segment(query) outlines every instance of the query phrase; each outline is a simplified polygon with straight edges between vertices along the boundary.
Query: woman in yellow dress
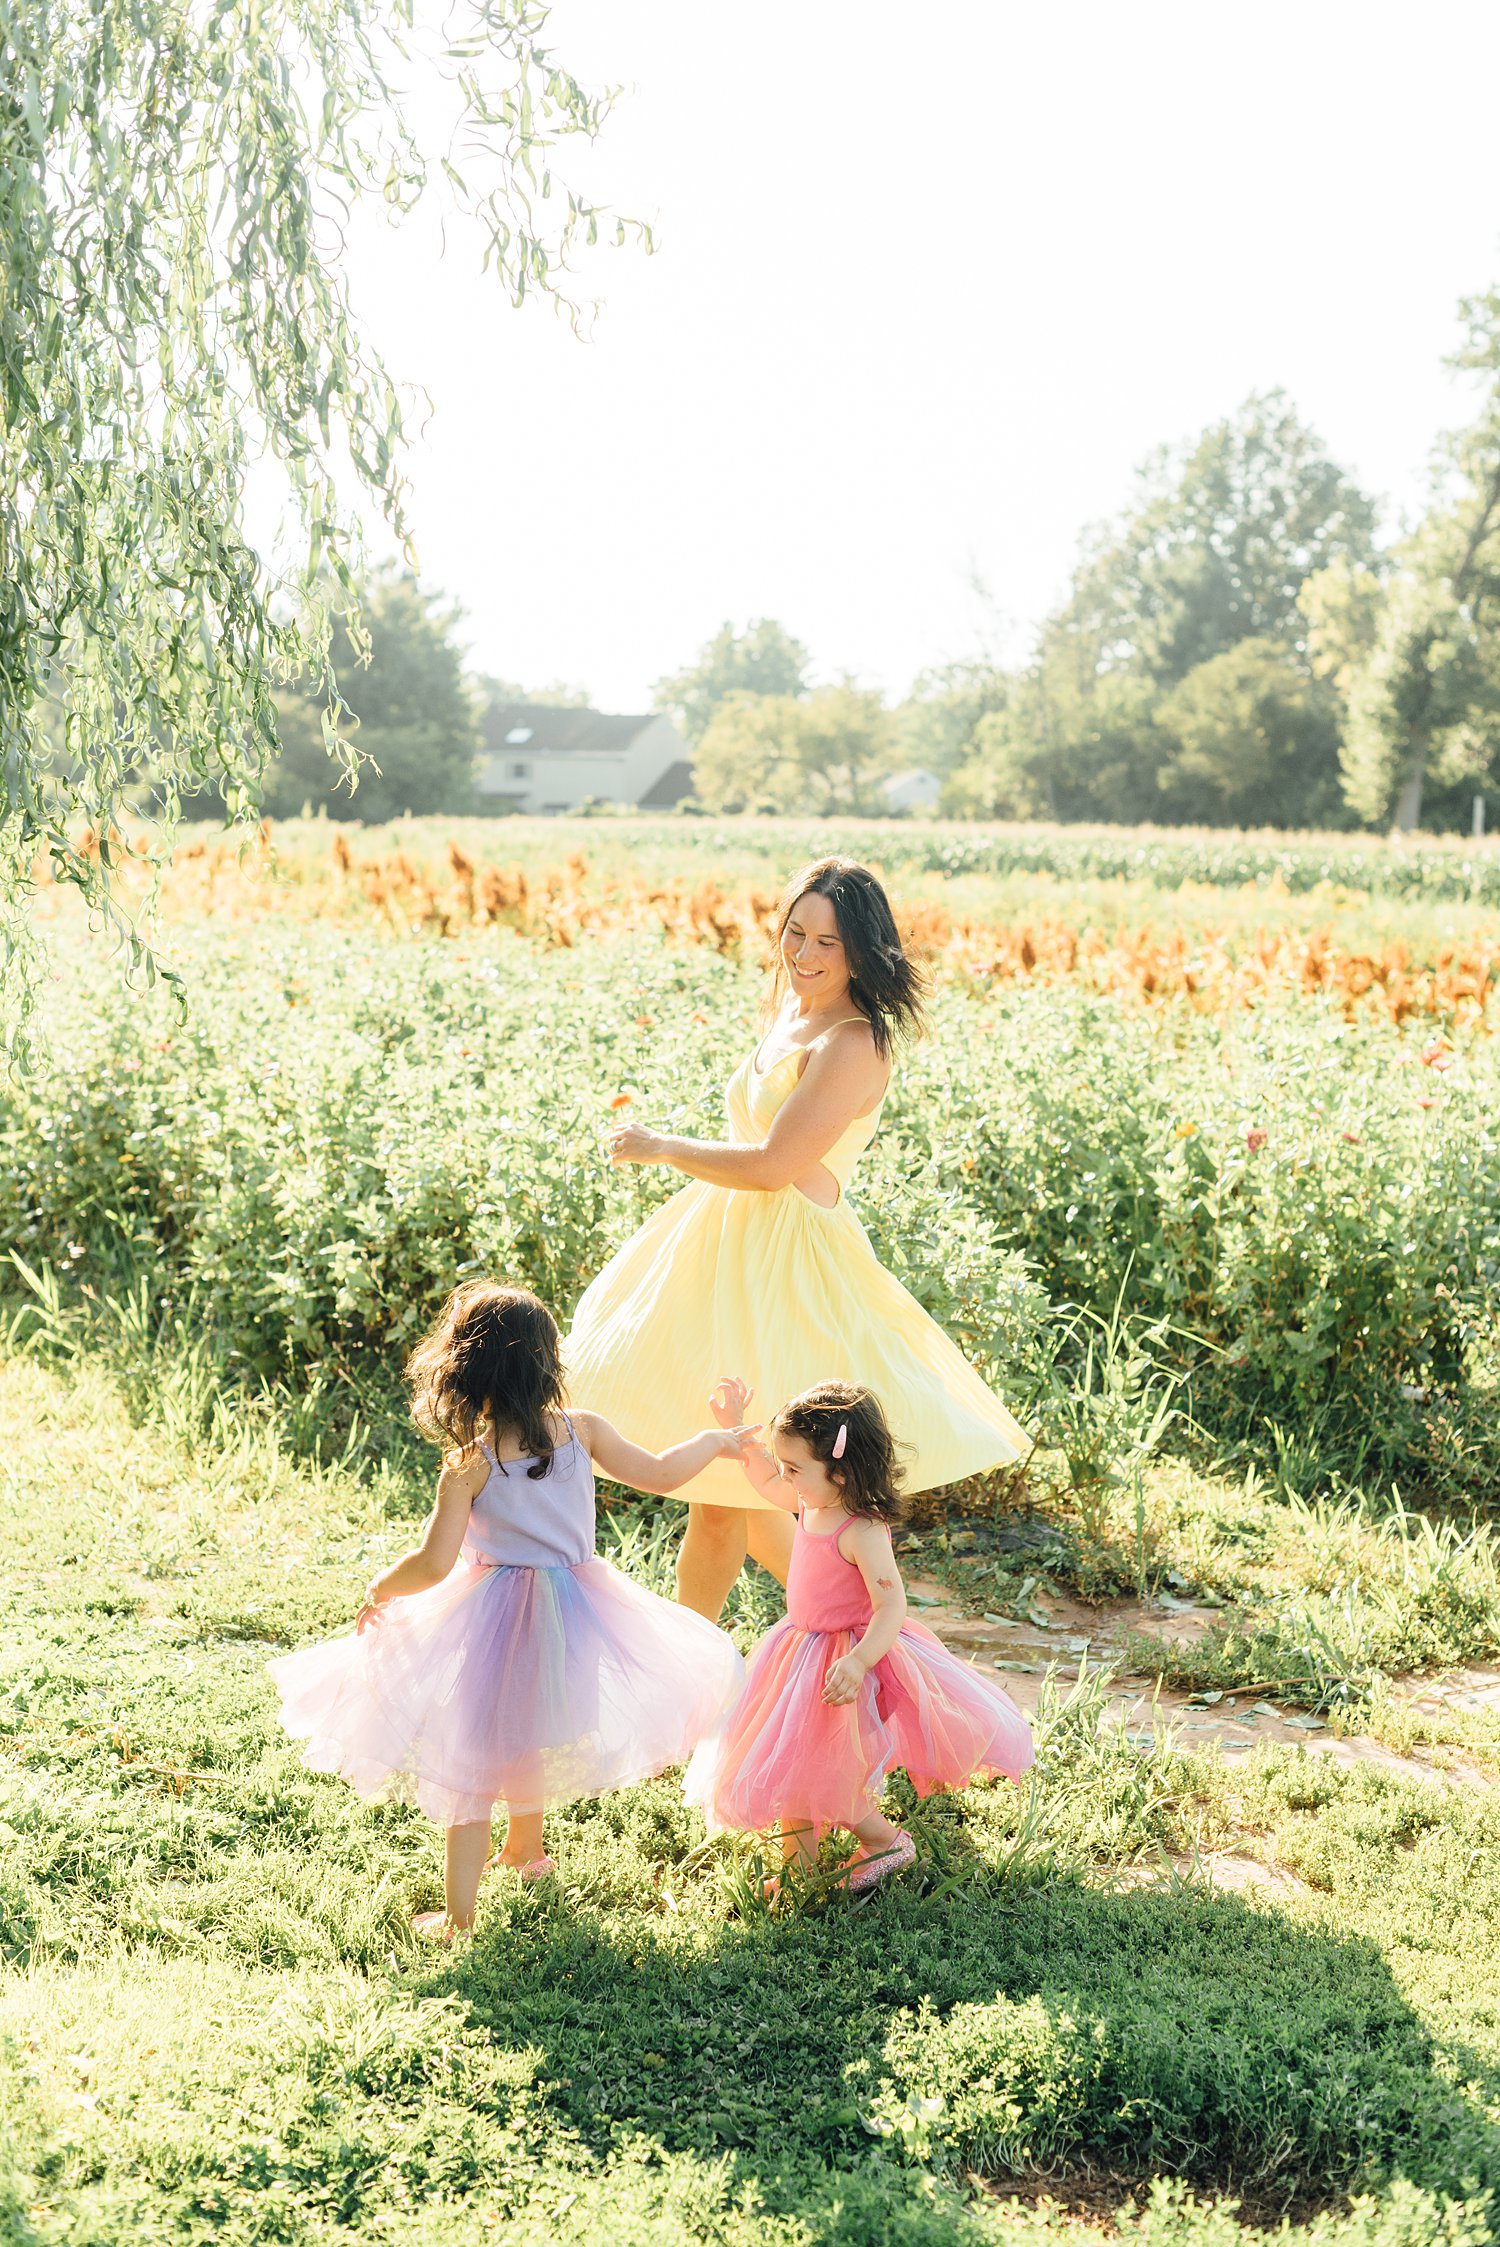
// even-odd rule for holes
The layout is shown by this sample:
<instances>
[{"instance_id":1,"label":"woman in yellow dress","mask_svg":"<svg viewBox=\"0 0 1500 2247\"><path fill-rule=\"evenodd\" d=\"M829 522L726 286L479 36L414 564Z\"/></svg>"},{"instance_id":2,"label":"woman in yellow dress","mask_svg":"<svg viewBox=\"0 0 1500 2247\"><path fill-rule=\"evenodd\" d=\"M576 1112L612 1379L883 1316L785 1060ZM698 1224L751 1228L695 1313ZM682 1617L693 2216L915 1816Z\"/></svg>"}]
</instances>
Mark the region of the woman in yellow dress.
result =
<instances>
[{"instance_id":1,"label":"woman in yellow dress","mask_svg":"<svg viewBox=\"0 0 1500 2247\"><path fill-rule=\"evenodd\" d=\"M866 867L832 857L810 866L791 883L778 916L778 958L766 1033L726 1086L729 1142L695 1141L624 1123L606 1141L613 1163L665 1164L694 1181L651 1216L602 1269L581 1298L565 1348L569 1385L607 1417L624 1419L648 1449L669 1441L726 1372L744 1378L757 1394L764 1417L819 1380L857 1380L876 1394L905 1453L907 1490L923 1491L1023 1457L1030 1445L1023 1430L937 1324L881 1265L844 1195L859 1156L875 1136L891 1073L893 1040L921 1028L921 975L903 949L884 889ZM678 1564L678 1600L716 1619L748 1551L784 1582L792 1538L791 1517L755 1497L732 1462L710 1466L681 1490L690 1512Z\"/></svg>"}]
</instances>

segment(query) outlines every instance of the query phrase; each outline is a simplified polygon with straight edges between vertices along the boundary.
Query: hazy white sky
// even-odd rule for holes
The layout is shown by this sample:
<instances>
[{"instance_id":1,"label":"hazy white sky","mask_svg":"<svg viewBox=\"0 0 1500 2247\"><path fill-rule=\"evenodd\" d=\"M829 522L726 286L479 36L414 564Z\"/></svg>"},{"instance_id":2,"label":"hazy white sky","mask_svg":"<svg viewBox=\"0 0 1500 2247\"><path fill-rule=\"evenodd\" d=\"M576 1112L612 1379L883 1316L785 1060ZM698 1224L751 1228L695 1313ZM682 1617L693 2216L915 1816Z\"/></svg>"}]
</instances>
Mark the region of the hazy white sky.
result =
<instances>
[{"instance_id":1,"label":"hazy white sky","mask_svg":"<svg viewBox=\"0 0 1500 2247\"><path fill-rule=\"evenodd\" d=\"M396 375L429 391L435 411L410 461L422 575L462 603L475 666L526 682L579 681L603 708L646 708L653 679L685 663L722 620L774 615L806 641L822 678L846 672L901 693L920 668L973 654L995 625L970 581L987 585L1014 654L1065 585L1080 528L1126 503L1141 456L1234 409L1251 389L1283 385L1339 457L1398 512L1415 506L1433 437L1464 412L1464 390L1440 365L1457 340L1456 299L1500 281L1500 199L1492 108L1500 74L1500 13L1489 0L1134 0L795 0L555 0L551 45L585 81L625 86L597 151L571 166L615 205L654 222L659 252L595 252L583 278L603 309L583 343L539 306L513 312L465 239L361 221L352 254L361 305Z\"/></svg>"}]
</instances>

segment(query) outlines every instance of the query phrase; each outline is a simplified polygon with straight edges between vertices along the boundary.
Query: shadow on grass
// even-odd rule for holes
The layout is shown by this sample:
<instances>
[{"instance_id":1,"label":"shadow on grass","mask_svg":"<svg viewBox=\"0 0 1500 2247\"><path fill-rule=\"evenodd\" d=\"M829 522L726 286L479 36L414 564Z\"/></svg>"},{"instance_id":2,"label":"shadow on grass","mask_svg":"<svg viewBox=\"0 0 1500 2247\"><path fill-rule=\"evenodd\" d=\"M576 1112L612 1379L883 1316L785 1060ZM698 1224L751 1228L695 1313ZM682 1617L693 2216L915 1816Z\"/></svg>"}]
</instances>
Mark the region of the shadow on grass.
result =
<instances>
[{"instance_id":1,"label":"shadow on grass","mask_svg":"<svg viewBox=\"0 0 1500 2247\"><path fill-rule=\"evenodd\" d=\"M909 1883L856 1908L704 1927L616 1928L560 1891L512 1893L496 1903L474 1942L421 1976L424 1989L459 1992L496 2045L541 2053L537 2087L553 2110L601 2154L636 2134L667 2151L723 2156L773 2211L870 2164L932 2173L1170 2175L1248 2196L1259 2209L1308 2208L1397 2173L1438 2192L1469 2197L1500 2184L1500 2131L1483 2110L1500 2086L1471 2064L1462 2093L1372 1941L1298 1926L1273 1911L1197 1888L1120 1893L1061 1878L1026 1894L976 1878L938 1905Z\"/></svg>"}]
</instances>

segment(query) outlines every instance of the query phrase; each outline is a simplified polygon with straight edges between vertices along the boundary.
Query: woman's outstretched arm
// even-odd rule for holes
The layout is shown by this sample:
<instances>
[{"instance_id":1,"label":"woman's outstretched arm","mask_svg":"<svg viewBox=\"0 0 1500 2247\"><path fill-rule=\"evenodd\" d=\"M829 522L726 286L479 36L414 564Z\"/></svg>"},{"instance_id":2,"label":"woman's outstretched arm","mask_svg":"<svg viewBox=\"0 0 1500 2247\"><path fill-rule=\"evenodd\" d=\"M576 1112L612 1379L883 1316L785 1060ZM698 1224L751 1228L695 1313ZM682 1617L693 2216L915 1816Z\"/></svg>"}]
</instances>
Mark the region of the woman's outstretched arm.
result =
<instances>
[{"instance_id":1,"label":"woman's outstretched arm","mask_svg":"<svg viewBox=\"0 0 1500 2247\"><path fill-rule=\"evenodd\" d=\"M889 1070L868 1036L828 1042L810 1049L807 1067L774 1118L764 1140L745 1144L696 1140L657 1132L636 1124L621 1126L609 1136L608 1147L613 1163L661 1164L717 1186L774 1192L795 1183L817 1168L851 1123L872 1110L884 1091Z\"/></svg>"}]
</instances>

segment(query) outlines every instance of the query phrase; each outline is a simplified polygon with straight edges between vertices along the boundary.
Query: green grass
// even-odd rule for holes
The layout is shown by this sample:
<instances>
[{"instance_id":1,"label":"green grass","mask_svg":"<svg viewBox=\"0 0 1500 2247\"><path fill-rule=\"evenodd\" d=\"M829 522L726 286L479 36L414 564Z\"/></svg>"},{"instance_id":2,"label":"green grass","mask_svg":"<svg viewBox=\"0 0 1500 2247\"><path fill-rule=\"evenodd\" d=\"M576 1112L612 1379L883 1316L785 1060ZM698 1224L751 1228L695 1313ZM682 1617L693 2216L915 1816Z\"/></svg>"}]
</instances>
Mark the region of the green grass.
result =
<instances>
[{"instance_id":1,"label":"green grass","mask_svg":"<svg viewBox=\"0 0 1500 2247\"><path fill-rule=\"evenodd\" d=\"M750 1845L704 1842L669 1779L559 1816L553 1844L565 1870L555 1892L488 1883L474 1942L437 1957L413 1945L407 1915L440 1898L438 1838L407 1808L365 1808L339 1783L308 1774L277 1730L263 1661L275 1647L341 1626L371 1558L404 1540L422 1495L409 1461L308 1469L266 1416L206 1399L168 1369L133 1417L100 1366L62 1374L24 1356L0 1366L0 1495L13 1572L0 1668L0 2225L17 2247L365 2240L448 2247L494 2239L836 2247L1065 2240L1067 2216L992 2200L980 2179L1094 2180L1120 2199L1158 2179L1150 2207L1120 2220L1141 2247L1211 2247L1282 2236L1322 2247L1474 2247L1499 2235L1489 2196L1500 2184L1500 1803L1264 1749L1234 1767L1099 1736L1091 1684L1043 1711L1037 1779L923 1807L921 1871L859 1909L832 1895L775 1918L756 1906ZM1258 1901L1212 1890L1192 1862L1227 1846L1267 1859L1300 1884ZM606 1542L650 1580L666 1568L669 1516L646 1509L608 1516ZM757 1629L769 1602L748 1579L736 1627ZM1253 2213L1245 2230L1217 2204L1228 2193Z\"/></svg>"}]
</instances>

